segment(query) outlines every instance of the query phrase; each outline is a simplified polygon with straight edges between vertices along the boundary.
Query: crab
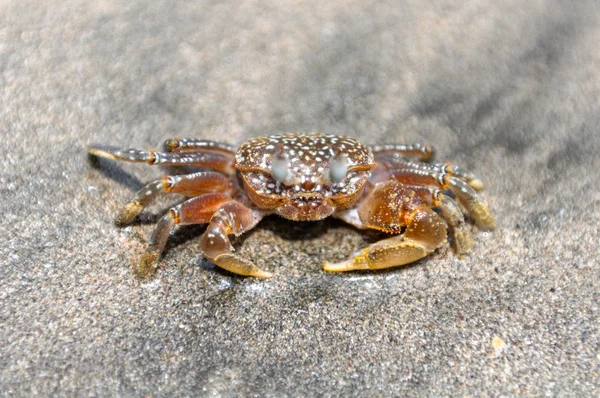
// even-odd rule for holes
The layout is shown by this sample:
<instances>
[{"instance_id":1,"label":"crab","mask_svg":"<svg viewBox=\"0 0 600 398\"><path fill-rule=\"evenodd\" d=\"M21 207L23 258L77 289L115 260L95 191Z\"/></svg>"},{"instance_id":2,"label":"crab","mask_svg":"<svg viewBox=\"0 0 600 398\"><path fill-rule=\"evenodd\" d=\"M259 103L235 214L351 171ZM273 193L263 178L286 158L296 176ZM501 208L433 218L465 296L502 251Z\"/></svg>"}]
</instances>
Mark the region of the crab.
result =
<instances>
[{"instance_id":1,"label":"crab","mask_svg":"<svg viewBox=\"0 0 600 398\"><path fill-rule=\"evenodd\" d=\"M482 230L493 230L496 226L492 213L476 192L483 189L483 183L472 174L448 163L431 163L435 151L426 144L368 146L350 137L312 133L275 135L250 139L236 149L227 143L193 138L175 138L165 141L163 152L93 145L88 148L90 154L110 159L167 166L194 166L201 169L191 174L168 175L146 185L122 209L116 217L117 225L127 225L161 193L178 193L189 198L171 209L158 221L136 270L141 277L154 274L172 229L177 225L209 224L199 241L205 258L224 269L239 275L266 278L273 275L235 253L229 235L240 235L255 227L264 216L275 214L292 221L318 221L330 216L340 219L359 229L376 229L391 235L355 253L353 258L338 263L324 262L323 269L330 272L381 269L409 264L425 257L447 242L449 230L456 254L466 254L474 243L464 218L467 214Z\"/></svg>"}]
</instances>

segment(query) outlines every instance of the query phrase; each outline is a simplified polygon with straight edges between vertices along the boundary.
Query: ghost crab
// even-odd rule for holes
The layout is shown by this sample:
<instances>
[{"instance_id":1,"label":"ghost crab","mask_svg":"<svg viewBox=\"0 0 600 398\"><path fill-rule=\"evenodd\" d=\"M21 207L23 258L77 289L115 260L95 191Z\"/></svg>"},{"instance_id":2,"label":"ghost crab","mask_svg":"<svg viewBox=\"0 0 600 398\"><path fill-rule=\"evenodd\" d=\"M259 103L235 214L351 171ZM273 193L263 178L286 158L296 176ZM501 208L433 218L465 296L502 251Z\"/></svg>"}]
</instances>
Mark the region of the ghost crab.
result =
<instances>
[{"instance_id":1,"label":"ghost crab","mask_svg":"<svg viewBox=\"0 0 600 398\"><path fill-rule=\"evenodd\" d=\"M495 229L495 222L489 209L476 193L484 185L471 174L449 164L430 163L434 150L422 144L367 146L352 138L334 135L310 134L287 134L249 139L236 150L228 144L207 140L174 138L166 141L163 152L128 149L99 145L88 147L91 155L132 162L144 162L151 165L194 166L207 170L190 174L166 176L147 185L121 210L116 219L117 224L128 224L161 193L179 193L190 198L169 210L158 222L139 264L137 273L145 277L154 273L171 230L176 224L209 224L199 242L205 257L222 268L240 275L267 278L273 276L235 253L228 236L241 234L253 228L265 215L276 214L293 221L317 221L332 215L360 229L371 228L394 234L389 238L381 240L356 253L354 258L338 263L324 263L323 270L334 272L388 268L411 263L425 257L446 242L448 227L452 233L455 252L465 254L473 244L462 213L469 214L482 230Z\"/></svg>"}]
</instances>

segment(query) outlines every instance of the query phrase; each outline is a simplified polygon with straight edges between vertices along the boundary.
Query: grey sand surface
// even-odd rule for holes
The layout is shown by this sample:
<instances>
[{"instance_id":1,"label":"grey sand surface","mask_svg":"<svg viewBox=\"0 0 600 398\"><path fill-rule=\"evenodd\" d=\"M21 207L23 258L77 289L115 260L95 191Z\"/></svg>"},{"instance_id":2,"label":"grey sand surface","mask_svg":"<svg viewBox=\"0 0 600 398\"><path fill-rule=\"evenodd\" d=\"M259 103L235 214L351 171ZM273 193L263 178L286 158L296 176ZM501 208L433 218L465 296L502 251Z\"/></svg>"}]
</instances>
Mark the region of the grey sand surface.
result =
<instances>
[{"instance_id":1,"label":"grey sand surface","mask_svg":"<svg viewBox=\"0 0 600 398\"><path fill-rule=\"evenodd\" d=\"M600 157L600 8L595 0L569 4L560 1L402 2L263 2L83 1L0 2L0 343L0 395L187 396L316 396L521 395L594 396L600 389L599 285ZM473 230L476 245L467 256L457 257L447 246L414 265L389 271L332 275L320 270L323 260L342 260L378 237L334 221L295 224L271 216L236 242L239 252L276 275L269 280L235 277L204 261L197 243L203 227L180 228L172 237L155 279L140 284L130 272L159 216L174 202L164 197L133 225L119 230L112 222L117 211L142 185L166 172L160 169L88 158L85 147L93 142L149 149L173 136L218 139L237 144L250 137L274 133L311 131L351 135L371 144L391 142L427 142L437 148L438 158L471 169L487 184L484 196L497 218L498 230L490 234Z\"/></svg>"}]
</instances>

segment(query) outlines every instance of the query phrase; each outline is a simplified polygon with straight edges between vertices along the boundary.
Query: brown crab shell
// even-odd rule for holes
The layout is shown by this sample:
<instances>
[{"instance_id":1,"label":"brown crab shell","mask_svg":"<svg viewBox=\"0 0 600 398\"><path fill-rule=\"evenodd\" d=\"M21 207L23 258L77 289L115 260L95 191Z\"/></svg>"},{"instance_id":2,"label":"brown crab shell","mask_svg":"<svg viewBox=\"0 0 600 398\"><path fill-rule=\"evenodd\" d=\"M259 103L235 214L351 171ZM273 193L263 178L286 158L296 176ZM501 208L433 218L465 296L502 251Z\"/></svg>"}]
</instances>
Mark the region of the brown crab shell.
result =
<instances>
[{"instance_id":1,"label":"brown crab shell","mask_svg":"<svg viewBox=\"0 0 600 398\"><path fill-rule=\"evenodd\" d=\"M286 156L290 161L290 168L296 172L308 172L315 175L329 168L329 160L336 155L343 154L347 157L349 169L359 167L372 167L374 163L374 157L369 147L354 139L349 137L334 135L325 135L316 133L302 134L296 133L253 138L242 144L236 153L235 160L235 167L239 169L250 168L259 168L270 171L273 158L277 155Z\"/></svg>"},{"instance_id":2,"label":"brown crab shell","mask_svg":"<svg viewBox=\"0 0 600 398\"><path fill-rule=\"evenodd\" d=\"M344 209L352 206L360 196L365 183L369 176L369 170L375 166L373 155L368 147L356 140L348 137L312 133L314 134L289 134L255 138L243 143L236 153L235 166L240 173L244 182L245 191L251 201L259 208L272 210L283 217L292 220L318 220L328 217L337 209ZM347 175L343 180L336 183L330 179L330 160L342 155L346 158L348 167ZM288 177L284 184L276 182L272 175L272 165L275 158L289 160Z\"/></svg>"}]
</instances>

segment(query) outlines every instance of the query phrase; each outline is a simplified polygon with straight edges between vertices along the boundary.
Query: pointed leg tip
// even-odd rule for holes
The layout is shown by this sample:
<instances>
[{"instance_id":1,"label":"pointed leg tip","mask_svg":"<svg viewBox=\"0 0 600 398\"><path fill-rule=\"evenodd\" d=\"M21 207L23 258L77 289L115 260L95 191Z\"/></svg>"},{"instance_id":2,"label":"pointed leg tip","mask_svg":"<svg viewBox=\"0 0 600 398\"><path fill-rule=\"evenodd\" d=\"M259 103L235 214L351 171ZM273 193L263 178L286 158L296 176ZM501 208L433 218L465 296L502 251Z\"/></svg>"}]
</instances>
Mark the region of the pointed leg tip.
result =
<instances>
[{"instance_id":1,"label":"pointed leg tip","mask_svg":"<svg viewBox=\"0 0 600 398\"><path fill-rule=\"evenodd\" d=\"M478 220L477 225L481 230L486 231L493 231L497 229L497 225L494 219L492 217L491 219L483 221L479 221Z\"/></svg>"},{"instance_id":2,"label":"pointed leg tip","mask_svg":"<svg viewBox=\"0 0 600 398\"><path fill-rule=\"evenodd\" d=\"M116 159L113 153L109 151L113 148L108 146L100 145L91 145L87 148L89 154L98 157L106 158L111 159Z\"/></svg>"},{"instance_id":3,"label":"pointed leg tip","mask_svg":"<svg viewBox=\"0 0 600 398\"><path fill-rule=\"evenodd\" d=\"M490 231L495 230L497 226L494 218L490 210L486 205L481 202L475 204L472 208L470 212L476 223L479 228L483 230Z\"/></svg>"},{"instance_id":4,"label":"pointed leg tip","mask_svg":"<svg viewBox=\"0 0 600 398\"><path fill-rule=\"evenodd\" d=\"M159 262L160 256L158 252L146 250L142 256L137 266L134 270L134 273L137 277L142 279L152 277L155 273Z\"/></svg>"},{"instance_id":5,"label":"pointed leg tip","mask_svg":"<svg viewBox=\"0 0 600 398\"><path fill-rule=\"evenodd\" d=\"M459 226L461 227L456 227L453 231L453 244L455 251L459 255L463 255L469 252L472 247L473 247L474 243L470 233L464 226Z\"/></svg>"},{"instance_id":6,"label":"pointed leg tip","mask_svg":"<svg viewBox=\"0 0 600 398\"><path fill-rule=\"evenodd\" d=\"M137 201L133 201L126 204L116 217L115 220L115 224L118 226L124 226L129 224L133 221L143 208L143 206Z\"/></svg>"},{"instance_id":7,"label":"pointed leg tip","mask_svg":"<svg viewBox=\"0 0 600 398\"><path fill-rule=\"evenodd\" d=\"M357 270L368 270L373 269L367 257L367 250L363 250L365 251L357 252L353 258L340 262L336 263L324 262L323 266L323 270L329 272L341 272Z\"/></svg>"},{"instance_id":8,"label":"pointed leg tip","mask_svg":"<svg viewBox=\"0 0 600 398\"><path fill-rule=\"evenodd\" d=\"M322 266L322 268L324 271L333 272L332 269L332 264L326 261L325 261Z\"/></svg>"},{"instance_id":9,"label":"pointed leg tip","mask_svg":"<svg viewBox=\"0 0 600 398\"><path fill-rule=\"evenodd\" d=\"M349 260L337 263L333 263L325 261L323 264L322 268L324 271L331 272L341 272L346 271L352 269L348 267L350 267L352 262Z\"/></svg>"},{"instance_id":10,"label":"pointed leg tip","mask_svg":"<svg viewBox=\"0 0 600 398\"><path fill-rule=\"evenodd\" d=\"M473 180L468 181L468 185L476 191L482 191L485 187L484 182L477 178L471 179Z\"/></svg>"},{"instance_id":11,"label":"pointed leg tip","mask_svg":"<svg viewBox=\"0 0 600 398\"><path fill-rule=\"evenodd\" d=\"M272 278L273 274L261 269L248 260L237 256L231 253L224 253L217 256L213 259L204 255L207 259L220 267L230 272L244 276L256 277L264 279Z\"/></svg>"},{"instance_id":12,"label":"pointed leg tip","mask_svg":"<svg viewBox=\"0 0 600 398\"><path fill-rule=\"evenodd\" d=\"M101 152L97 147L97 145L89 145L87 148L88 153L95 156L101 156L100 153Z\"/></svg>"},{"instance_id":13,"label":"pointed leg tip","mask_svg":"<svg viewBox=\"0 0 600 398\"><path fill-rule=\"evenodd\" d=\"M251 275L251 276L263 279L268 279L274 276L273 275L273 274L269 272L261 270L260 270L255 273L256 274Z\"/></svg>"}]
</instances>

